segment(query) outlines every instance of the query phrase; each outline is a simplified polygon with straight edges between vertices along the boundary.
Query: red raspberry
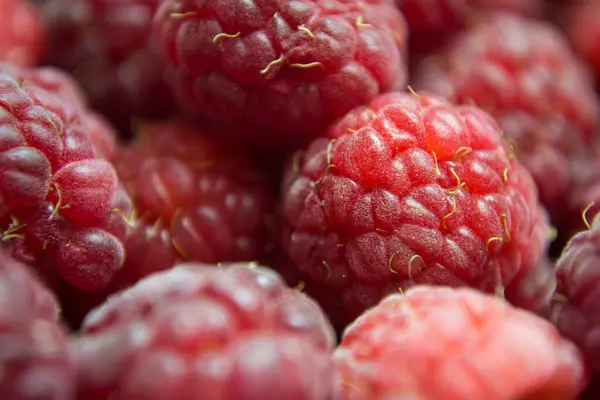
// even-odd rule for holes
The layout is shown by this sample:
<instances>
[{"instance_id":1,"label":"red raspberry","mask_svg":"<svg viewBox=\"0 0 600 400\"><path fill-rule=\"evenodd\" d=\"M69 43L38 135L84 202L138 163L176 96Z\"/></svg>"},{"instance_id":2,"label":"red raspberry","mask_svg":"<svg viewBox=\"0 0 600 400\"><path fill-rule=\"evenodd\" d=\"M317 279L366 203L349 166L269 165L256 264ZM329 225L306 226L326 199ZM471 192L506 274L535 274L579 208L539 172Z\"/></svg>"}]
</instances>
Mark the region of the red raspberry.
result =
<instances>
[{"instance_id":1,"label":"red raspberry","mask_svg":"<svg viewBox=\"0 0 600 400\"><path fill-rule=\"evenodd\" d=\"M553 318L562 334L571 339L581 347L590 366L600 373L600 217L596 217L590 229L581 232L574 236L565 248L563 253L557 262L556 271L558 283L555 308Z\"/></svg>"},{"instance_id":2,"label":"red raspberry","mask_svg":"<svg viewBox=\"0 0 600 400\"><path fill-rule=\"evenodd\" d=\"M94 156L95 147L91 139L89 118L83 105L76 102L76 97L66 95L70 84L58 85L59 90L51 91L36 83L39 76L48 76L35 70L16 70L12 67L0 65L0 229L2 240L11 247L14 255L22 260L36 265L50 262L53 271L73 285L85 290L94 290L106 285L115 271L121 267L124 255L121 242L106 230L109 215L117 187L117 176L111 164Z\"/></svg>"},{"instance_id":3,"label":"red raspberry","mask_svg":"<svg viewBox=\"0 0 600 400\"><path fill-rule=\"evenodd\" d=\"M131 283L153 272L169 268L181 261L195 261L208 262L256 260L262 256L267 240L264 219L271 210L271 203L268 191L250 157L242 150L224 142L218 142L181 121L168 121L140 126L137 141L118 152L113 161L119 175L132 196L134 208L133 214L124 211L123 215L130 220L132 230L126 242L127 260L119 280Z\"/></svg>"},{"instance_id":4,"label":"red raspberry","mask_svg":"<svg viewBox=\"0 0 600 400\"><path fill-rule=\"evenodd\" d=\"M536 282L545 272L537 270L541 256L546 252L548 226L545 214L538 204L536 189L528 173L505 147L497 125L490 116L476 107L464 106L454 107L439 97L396 92L379 96L367 107L359 107L330 127L326 138L316 138L304 153L296 154L284 180L281 204L285 220L283 243L291 259L310 281L323 285L323 295L339 303L348 320L375 304L385 295L416 284L467 285L489 292L504 291L511 302L534 309L543 306L547 298L530 299L531 285L552 286L552 282Z\"/></svg>"},{"instance_id":5,"label":"red raspberry","mask_svg":"<svg viewBox=\"0 0 600 400\"><path fill-rule=\"evenodd\" d=\"M166 57L175 67L174 90L184 105L207 117L221 122L238 121L242 127L230 133L236 140L262 147L285 147L308 141L331 121L357 106L367 103L378 94L403 86L407 80L403 57L406 33L405 22L390 0L293 0L230 2L225 1L199 2L188 0L166 0L159 9L154 26Z\"/></svg>"},{"instance_id":6,"label":"red raspberry","mask_svg":"<svg viewBox=\"0 0 600 400\"><path fill-rule=\"evenodd\" d=\"M0 26L2 26L2 33L0 36L0 62L8 62L23 67L30 67L37 64L41 55L44 45L44 34L40 17L34 6L25 0L0 0Z\"/></svg>"},{"instance_id":7,"label":"red raspberry","mask_svg":"<svg viewBox=\"0 0 600 400\"><path fill-rule=\"evenodd\" d=\"M113 297L104 305L91 313L85 322L82 336L75 340L73 348L80 371L80 397L88 399L105 399L109 392L114 400L145 400L174 398L186 400L203 398L207 400L248 399L328 399L332 378L330 354L334 346L334 336L331 327L314 301L294 290L288 289L273 271L250 264L214 265L188 264L145 278L133 287Z\"/></svg>"},{"instance_id":8,"label":"red raspberry","mask_svg":"<svg viewBox=\"0 0 600 400\"><path fill-rule=\"evenodd\" d=\"M600 15L600 2L589 0L578 0L567 6L566 17L564 24L564 28L568 36L575 51L584 58L595 72L598 77L600 77L600 20L598 16Z\"/></svg>"},{"instance_id":9,"label":"red raspberry","mask_svg":"<svg viewBox=\"0 0 600 400\"><path fill-rule=\"evenodd\" d=\"M571 161L583 157L586 147L597 136L594 132L599 121L598 104L589 77L583 70L560 32L547 23L534 21L504 14L484 19L461 37L442 54L425 61L417 74L416 85L420 88L432 91L462 104L476 104L492 114L498 121L505 134L512 140L521 161L530 171L539 187L541 201L546 205L557 222L566 209L565 200L573 179Z\"/></svg>"},{"instance_id":10,"label":"red raspberry","mask_svg":"<svg viewBox=\"0 0 600 400\"><path fill-rule=\"evenodd\" d=\"M340 345L334 354L337 376L335 400L389 399L450 400L475 399L497 400L518 399L575 399L585 386L585 369L581 355L573 344L562 338L554 327L544 319L513 307L501 300L469 289L456 289L436 287L419 287L410 290L404 295L397 294L389 296L373 309L368 311L347 329Z\"/></svg>"},{"instance_id":11,"label":"red raspberry","mask_svg":"<svg viewBox=\"0 0 600 400\"><path fill-rule=\"evenodd\" d=\"M411 30L411 54L428 53L444 44L455 33L466 28L479 16L494 11L508 11L524 15L532 16L540 14L544 5L543 0L409 0L396 0L400 9L405 16Z\"/></svg>"},{"instance_id":12,"label":"red raspberry","mask_svg":"<svg viewBox=\"0 0 600 400\"><path fill-rule=\"evenodd\" d=\"M43 9L49 36L49 52L46 62L64 69L73 74L88 96L92 107L106 115L121 131L127 131L131 128L132 118L159 118L171 112L172 106L171 96L164 82L164 63L149 39L152 25L152 19L160 0L127 0L123 1L101 0L48 0Z\"/></svg>"},{"instance_id":13,"label":"red raspberry","mask_svg":"<svg viewBox=\"0 0 600 400\"><path fill-rule=\"evenodd\" d=\"M66 333L58 324L58 307L56 301L49 291L40 284L23 265L9 258L7 254L0 250L0 370L2 374L0 381L0 391L3 399L18 400L62 400L71 399L74 394L75 384L75 370L73 362L68 354Z\"/></svg>"}]
</instances>

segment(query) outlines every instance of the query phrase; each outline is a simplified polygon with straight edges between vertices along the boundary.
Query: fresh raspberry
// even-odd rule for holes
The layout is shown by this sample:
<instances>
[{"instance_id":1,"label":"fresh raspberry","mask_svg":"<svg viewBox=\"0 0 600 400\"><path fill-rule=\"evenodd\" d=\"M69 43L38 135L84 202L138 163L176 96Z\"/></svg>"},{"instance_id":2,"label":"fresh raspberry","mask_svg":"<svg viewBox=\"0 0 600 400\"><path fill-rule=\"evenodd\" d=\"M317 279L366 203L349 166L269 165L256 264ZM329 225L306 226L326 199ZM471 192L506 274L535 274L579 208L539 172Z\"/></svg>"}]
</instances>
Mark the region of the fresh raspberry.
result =
<instances>
[{"instance_id":1,"label":"fresh raspberry","mask_svg":"<svg viewBox=\"0 0 600 400\"><path fill-rule=\"evenodd\" d=\"M583 390L586 378L583 360L576 346L561 337L556 328L547 321L528 312L514 308L502 300L465 288L457 289L425 286L411 289L405 295L395 294L384 299L379 305L365 313L346 330L341 344L333 355L337 376L335 400L389 399L450 400L477 399L496 400L522 399L573 400Z\"/></svg>"},{"instance_id":2,"label":"fresh raspberry","mask_svg":"<svg viewBox=\"0 0 600 400\"><path fill-rule=\"evenodd\" d=\"M499 11L507 11L528 16L535 16L540 14L544 4L543 0L417 0L395 0L400 9L405 16L411 30L411 54L417 55L431 52L443 45L456 33L465 29L482 14Z\"/></svg>"},{"instance_id":3,"label":"fresh raspberry","mask_svg":"<svg viewBox=\"0 0 600 400\"><path fill-rule=\"evenodd\" d=\"M535 283L552 286L552 282L538 282L538 276L547 274L537 269L548 244L548 225L545 214L538 204L536 189L527 171L519 164L502 139L497 125L490 116L476 107L466 106L455 107L439 97L396 92L379 96L367 107L358 107L330 128L326 137L315 139L307 150L294 156L284 179L281 204L285 221L283 243L291 259L308 280L323 286L323 295L336 301L341 308L338 312L351 319L379 301L384 295L415 284L468 285L488 292L503 291L514 304L534 309L543 306L547 298L530 299L531 286Z\"/></svg>"},{"instance_id":4,"label":"fresh raspberry","mask_svg":"<svg viewBox=\"0 0 600 400\"><path fill-rule=\"evenodd\" d=\"M598 16L600 15L600 2L589 0L580 0L568 5L565 14L564 28L568 36L575 51L584 58L596 73L597 77L600 77L600 20Z\"/></svg>"},{"instance_id":5,"label":"fresh raspberry","mask_svg":"<svg viewBox=\"0 0 600 400\"><path fill-rule=\"evenodd\" d=\"M222 400L233 399L300 399L307 400L328 399L332 385L332 369L330 354L334 346L334 334L329 324L314 301L294 290L288 289L273 271L250 264L217 265L188 264L155 274L141 281L133 287L112 297L106 304L91 313L84 324L83 333L72 346L80 371L80 397L88 399L105 399L109 393L114 400L190 399Z\"/></svg>"},{"instance_id":6,"label":"fresh raspberry","mask_svg":"<svg viewBox=\"0 0 600 400\"><path fill-rule=\"evenodd\" d=\"M196 261L212 263L224 261L260 260L268 239L264 221L272 206L267 186L261 181L260 172L243 150L225 142L219 142L180 120L141 125L135 142L119 151L113 160L117 173L132 197L134 210L123 210L124 217L129 220L132 230L126 242L127 260L119 279L132 283L153 272L169 268L181 261Z\"/></svg>"},{"instance_id":7,"label":"fresh raspberry","mask_svg":"<svg viewBox=\"0 0 600 400\"><path fill-rule=\"evenodd\" d=\"M94 290L106 285L114 273L122 265L124 252L121 242L106 230L117 188L117 176L111 164L104 159L96 158L94 153L99 151L93 144L89 121L94 116L87 116L84 105L77 103L72 91L68 90L69 84L57 85L59 90L51 91L36 83L39 76L48 76L38 70L16 70L12 67L0 65L0 229L2 239L11 249L14 256L28 263L39 265L51 262L51 270L73 285L85 290Z\"/></svg>"},{"instance_id":8,"label":"fresh raspberry","mask_svg":"<svg viewBox=\"0 0 600 400\"><path fill-rule=\"evenodd\" d=\"M68 355L66 334L58 323L58 306L52 294L37 281L23 265L10 258L6 253L0 250L0 368L2 374L0 381L0 391L3 399L20 400L65 400L73 398L75 386L75 370L73 361Z\"/></svg>"},{"instance_id":9,"label":"fresh raspberry","mask_svg":"<svg viewBox=\"0 0 600 400\"><path fill-rule=\"evenodd\" d=\"M590 78L571 51L565 37L555 28L547 23L524 19L513 15L501 14L482 20L454 42L443 54L424 61L420 67L415 81L418 88L435 92L460 104L477 104L497 119L504 133L512 140L521 161L533 176L539 189L542 202L549 209L554 220L558 221L566 208L565 201L573 179L570 161L583 157L586 148L597 136L594 132L599 120L598 105Z\"/></svg>"},{"instance_id":10,"label":"fresh raspberry","mask_svg":"<svg viewBox=\"0 0 600 400\"><path fill-rule=\"evenodd\" d=\"M155 22L155 29L165 55L174 68L173 87L183 105L210 119L239 122L240 128L228 133L237 140L265 148L286 147L307 142L331 121L357 106L367 103L378 94L403 86L406 81L404 54L406 31L404 18L395 8L392 0L293 0L230 2L225 1L199 2L188 0L166 0L159 9Z\"/></svg>"},{"instance_id":11,"label":"fresh raspberry","mask_svg":"<svg viewBox=\"0 0 600 400\"><path fill-rule=\"evenodd\" d=\"M2 33L0 36L0 62L8 62L23 67L31 67L37 65L42 53L44 46L44 35L41 19L35 7L26 0L0 0L0 26L2 26Z\"/></svg>"},{"instance_id":12,"label":"fresh raspberry","mask_svg":"<svg viewBox=\"0 0 600 400\"><path fill-rule=\"evenodd\" d=\"M590 366L600 373L600 217L596 217L590 229L581 232L574 236L565 248L563 253L557 262L556 271L558 283L555 308L553 318L562 334L576 343L581 347Z\"/></svg>"},{"instance_id":13,"label":"fresh raspberry","mask_svg":"<svg viewBox=\"0 0 600 400\"><path fill-rule=\"evenodd\" d=\"M42 10L48 28L49 44L49 53L46 61L51 65L57 66L72 73L84 90L90 101L90 105L104 115L122 131L129 131L133 118L158 118L168 115L172 108L172 100L168 89L164 82L164 63L157 50L150 41L153 17L160 0L127 0L123 1L101 0L48 0Z\"/></svg>"}]
</instances>

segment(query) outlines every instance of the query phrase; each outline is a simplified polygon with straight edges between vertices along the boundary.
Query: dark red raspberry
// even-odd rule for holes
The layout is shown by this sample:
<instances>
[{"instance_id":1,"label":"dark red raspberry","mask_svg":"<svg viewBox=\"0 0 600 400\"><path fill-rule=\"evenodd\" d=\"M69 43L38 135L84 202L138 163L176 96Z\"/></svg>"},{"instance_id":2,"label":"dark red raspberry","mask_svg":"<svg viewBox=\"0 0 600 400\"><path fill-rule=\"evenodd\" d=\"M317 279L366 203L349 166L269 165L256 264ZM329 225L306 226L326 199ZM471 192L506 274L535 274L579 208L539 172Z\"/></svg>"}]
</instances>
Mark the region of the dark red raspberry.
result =
<instances>
[{"instance_id":1,"label":"dark red raspberry","mask_svg":"<svg viewBox=\"0 0 600 400\"><path fill-rule=\"evenodd\" d=\"M565 248L557 263L556 270L558 283L555 308L553 318L562 334L571 339L581 347L590 366L600 373L600 217L596 217L590 229L581 232L574 236Z\"/></svg>"},{"instance_id":2,"label":"dark red raspberry","mask_svg":"<svg viewBox=\"0 0 600 400\"><path fill-rule=\"evenodd\" d=\"M548 275L539 269L541 256L547 251L549 229L545 214L538 203L536 190L529 174L518 162L501 137L498 126L489 115L475 107L463 106L455 107L439 97L398 92L379 96L367 107L358 107L330 128L326 137L315 139L308 148L294 157L284 179L281 203L285 221L283 243L288 255L308 280L320 285L320 295L338 304L337 316L343 315L347 321L378 302L385 294L405 289L415 284L467 285L489 292L503 293L514 303L534 310L546 305L554 283L539 279ZM541 298L531 298L532 286L549 287L548 295Z\"/></svg>"},{"instance_id":3,"label":"dark red raspberry","mask_svg":"<svg viewBox=\"0 0 600 400\"><path fill-rule=\"evenodd\" d=\"M550 211L553 218L557 222L567 208L565 204L573 179L571 161L583 157L586 148L596 136L595 130L599 120L598 105L590 78L584 71L561 33L548 23L529 20L515 16L504 14L484 19L459 38L442 54L425 61L420 67L415 81L418 88L433 91L460 104L476 104L492 114L498 121L503 131L511 140L521 161L530 171L539 188L541 201Z\"/></svg>"},{"instance_id":4,"label":"dark red raspberry","mask_svg":"<svg viewBox=\"0 0 600 400\"><path fill-rule=\"evenodd\" d=\"M248 144L264 147L285 147L307 142L331 121L357 106L367 103L378 94L403 86L406 81L404 54L406 31L404 18L394 7L392 0L293 0L230 2L220 0L202 3L189 0L166 0L160 8L155 21L155 28L166 57L174 67L173 88L183 104L198 113L220 122L238 122L241 127L228 134Z\"/></svg>"},{"instance_id":5,"label":"dark red raspberry","mask_svg":"<svg viewBox=\"0 0 600 400\"><path fill-rule=\"evenodd\" d=\"M48 0L43 9L49 36L49 53L46 61L51 65L57 66L72 73L84 90L90 101L90 105L104 115L122 131L128 131L134 118L160 118L170 113L172 108L172 100L168 89L164 83L164 63L150 40L152 19L160 0L127 0L123 1L101 0Z\"/></svg>"},{"instance_id":6,"label":"dark red raspberry","mask_svg":"<svg viewBox=\"0 0 600 400\"><path fill-rule=\"evenodd\" d=\"M2 33L0 36L0 62L8 62L23 67L29 67L37 65L44 48L44 35L41 19L35 7L26 0L0 0L0 26L2 26Z\"/></svg>"},{"instance_id":7,"label":"dark red raspberry","mask_svg":"<svg viewBox=\"0 0 600 400\"><path fill-rule=\"evenodd\" d=\"M25 266L10 258L4 251L0 250L0 370L2 374L0 381L0 391L2 399L19 400L68 400L73 398L75 386L75 366L67 350L67 335L58 322L58 306L54 297L30 273Z\"/></svg>"},{"instance_id":8,"label":"dark red raspberry","mask_svg":"<svg viewBox=\"0 0 600 400\"><path fill-rule=\"evenodd\" d=\"M600 2L592 0L577 0L568 5L565 14L564 28L568 36L575 51L585 59L600 79Z\"/></svg>"},{"instance_id":9,"label":"dark red raspberry","mask_svg":"<svg viewBox=\"0 0 600 400\"><path fill-rule=\"evenodd\" d=\"M411 54L417 55L431 52L445 43L456 33L466 28L476 19L480 16L491 12L502 11L508 11L529 16L539 15L543 8L544 0L405 0L395 0L405 16L411 30Z\"/></svg>"},{"instance_id":10,"label":"dark red raspberry","mask_svg":"<svg viewBox=\"0 0 600 400\"><path fill-rule=\"evenodd\" d=\"M110 162L94 157L98 150L92 141L92 131L99 126L91 126L89 121L95 117L86 115L85 107L77 102L69 88L69 81L54 91L46 90L43 84L36 84L38 77L48 76L36 70L18 70L0 65L0 229L2 239L12 250L14 256L32 264L51 263L51 270L73 285L85 290L92 290L104 287L122 264L124 255L121 242L106 230L117 187L117 176Z\"/></svg>"},{"instance_id":11,"label":"dark red raspberry","mask_svg":"<svg viewBox=\"0 0 600 400\"><path fill-rule=\"evenodd\" d=\"M391 399L448 400L482 399L497 400L520 399L575 400L585 387L586 373L583 358L574 344L562 338L554 326L540 317L512 307L502 300L468 289L456 289L425 286L411 289L404 295L397 294L389 296L373 309L369 310L347 329L340 345L334 353L337 376L335 400Z\"/></svg>"},{"instance_id":12,"label":"dark red raspberry","mask_svg":"<svg viewBox=\"0 0 600 400\"><path fill-rule=\"evenodd\" d=\"M127 259L119 279L131 283L153 272L169 268L181 261L195 261L208 262L258 260L262 255L268 239L264 219L271 211L272 204L266 184L261 179L260 172L243 150L225 142L219 142L182 121L166 121L140 126L135 143L119 151L113 160L117 172L132 197L134 210L122 213L132 227L126 243Z\"/></svg>"},{"instance_id":13,"label":"dark red raspberry","mask_svg":"<svg viewBox=\"0 0 600 400\"><path fill-rule=\"evenodd\" d=\"M334 335L331 327L314 301L294 290L288 289L273 271L251 264L215 265L187 264L147 277L131 288L112 297L106 304L92 312L86 320L81 337L75 340L73 348L80 372L80 397L87 399L105 399L109 393L114 400L190 399L223 400L280 399L325 400L329 398L332 380L331 352L334 346Z\"/></svg>"}]
</instances>

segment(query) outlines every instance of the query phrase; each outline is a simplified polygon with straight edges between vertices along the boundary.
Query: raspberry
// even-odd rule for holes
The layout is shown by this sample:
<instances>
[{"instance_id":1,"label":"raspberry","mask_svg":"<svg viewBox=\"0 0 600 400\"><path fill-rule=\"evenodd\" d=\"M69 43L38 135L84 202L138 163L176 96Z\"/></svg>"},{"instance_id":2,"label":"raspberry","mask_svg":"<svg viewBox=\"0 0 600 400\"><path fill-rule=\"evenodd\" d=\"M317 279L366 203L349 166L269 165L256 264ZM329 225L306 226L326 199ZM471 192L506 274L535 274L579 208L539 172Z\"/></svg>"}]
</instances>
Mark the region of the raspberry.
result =
<instances>
[{"instance_id":1,"label":"raspberry","mask_svg":"<svg viewBox=\"0 0 600 400\"><path fill-rule=\"evenodd\" d=\"M91 106L102 113L123 132L130 130L132 118L159 118L167 115L171 112L172 104L170 93L164 82L164 63L149 39L153 17L160 0L129 0L116 2L109 0L48 0L43 9L49 36L49 53L46 61L51 65L57 66L73 74L88 96Z\"/></svg>"},{"instance_id":2,"label":"raspberry","mask_svg":"<svg viewBox=\"0 0 600 400\"><path fill-rule=\"evenodd\" d=\"M0 24L3 28L0 38L0 62L8 62L23 67L30 67L36 65L40 58L44 45L44 34L40 17L35 7L25 0L0 0Z\"/></svg>"},{"instance_id":3,"label":"raspberry","mask_svg":"<svg viewBox=\"0 0 600 400\"><path fill-rule=\"evenodd\" d=\"M260 259L267 241L267 234L263 220L271 210L271 202L267 187L261 180L258 170L244 151L224 142L218 142L180 120L142 125L138 132L137 141L118 152L113 161L119 175L132 196L134 211L124 214L130 221L132 229L125 244L128 256L120 278L131 283L152 272L172 267L179 261L194 261L209 262L255 260Z\"/></svg>"},{"instance_id":4,"label":"raspberry","mask_svg":"<svg viewBox=\"0 0 600 400\"><path fill-rule=\"evenodd\" d=\"M455 107L439 97L396 92L380 96L369 105L355 109L329 129L326 137L315 139L306 150L295 155L284 179L281 204L285 221L283 243L288 255L308 280L323 286L323 295L336 301L341 309L338 313L351 319L379 301L386 294L405 289L414 284L467 285L489 292L504 290L509 300L520 306L536 309L543 306L546 298L530 299L531 288L544 273L537 270L541 256L547 251L548 226L545 214L538 204L535 186L526 170L520 165L501 138L498 127L490 116L476 107L464 106ZM553 282L538 282L545 287Z\"/></svg>"},{"instance_id":5,"label":"raspberry","mask_svg":"<svg viewBox=\"0 0 600 400\"><path fill-rule=\"evenodd\" d=\"M84 105L78 102L70 82L56 83L59 76L46 73L41 70L19 70L9 66L0 65L0 229L2 239L11 249L14 256L27 263L39 265L40 269L48 269L41 264L52 263L50 270L80 289L93 290L105 286L123 261L123 249L120 240L105 229L117 187L117 176L111 164L103 159L95 158L94 153L99 151L92 141L93 130L99 128L89 123L96 117L87 115ZM45 85L54 82L57 91L48 90ZM39 78L43 84L36 84Z\"/></svg>"},{"instance_id":6,"label":"raspberry","mask_svg":"<svg viewBox=\"0 0 600 400\"><path fill-rule=\"evenodd\" d=\"M564 22L564 28L568 36L575 51L584 58L600 78L600 21L597 16L600 15L600 4L596 1L577 1L567 6L566 19Z\"/></svg>"},{"instance_id":7,"label":"raspberry","mask_svg":"<svg viewBox=\"0 0 600 400\"><path fill-rule=\"evenodd\" d=\"M476 104L492 114L498 121L504 133L512 140L521 161L529 169L537 184L543 204L549 209L555 223L559 220L567 208L565 202L573 180L571 162L583 157L586 148L596 136L594 132L599 120L598 105L589 76L585 73L560 32L547 23L529 20L503 13L480 21L449 47L446 52L423 62L417 74L416 86L452 99L459 104Z\"/></svg>"},{"instance_id":8,"label":"raspberry","mask_svg":"<svg viewBox=\"0 0 600 400\"><path fill-rule=\"evenodd\" d=\"M562 338L554 327L544 319L513 307L501 300L466 288L458 289L425 286L411 289L405 295L395 294L384 299L379 305L365 313L346 330L341 344L334 354L337 376L335 400L384 399L399 398L429 400L487 399L492 400L521 399L575 399L585 386L585 369L581 355L572 343Z\"/></svg>"},{"instance_id":9,"label":"raspberry","mask_svg":"<svg viewBox=\"0 0 600 400\"><path fill-rule=\"evenodd\" d=\"M74 395L75 383L75 370L73 362L67 353L67 336L58 323L58 306L52 294L38 282L23 265L13 260L4 252L0 250L0 349L2 349L0 359L0 370L2 374L0 381L0 391L2 398L14 400L49 400L70 399Z\"/></svg>"},{"instance_id":10,"label":"raspberry","mask_svg":"<svg viewBox=\"0 0 600 400\"><path fill-rule=\"evenodd\" d=\"M590 366L600 372L600 315L599 311L600 301L600 218L596 217L590 229L581 232L575 235L567 245L557 262L556 271L558 285L553 319L563 335L578 344L582 349Z\"/></svg>"},{"instance_id":11,"label":"raspberry","mask_svg":"<svg viewBox=\"0 0 600 400\"><path fill-rule=\"evenodd\" d=\"M405 16L411 30L411 54L421 54L431 52L445 43L454 34L468 27L478 16L497 11L508 11L529 16L539 15L543 7L543 0L408 0L396 0L400 9Z\"/></svg>"},{"instance_id":12,"label":"raspberry","mask_svg":"<svg viewBox=\"0 0 600 400\"><path fill-rule=\"evenodd\" d=\"M114 296L105 304L91 313L85 321L82 336L74 341L73 349L80 371L80 397L88 399L105 398L110 393L115 400L160 399L170 398L189 399L328 399L332 378L330 354L334 345L334 333L316 303L295 290L287 289L279 277L270 270L250 264L226 264L221 266L198 264L188 264L155 274L141 281L131 288Z\"/></svg>"},{"instance_id":13,"label":"raspberry","mask_svg":"<svg viewBox=\"0 0 600 400\"><path fill-rule=\"evenodd\" d=\"M174 67L172 83L174 90L184 106L220 123L230 121L240 122L238 128L227 134L250 145L268 148L293 146L308 141L331 121L355 107L366 103L380 93L404 86L406 79L406 69L403 61L406 34L405 21L390 0L333 0L257 1L235 2L218 1L201 3L188 0L166 0L159 9L155 22L157 37L168 60Z\"/></svg>"}]
</instances>

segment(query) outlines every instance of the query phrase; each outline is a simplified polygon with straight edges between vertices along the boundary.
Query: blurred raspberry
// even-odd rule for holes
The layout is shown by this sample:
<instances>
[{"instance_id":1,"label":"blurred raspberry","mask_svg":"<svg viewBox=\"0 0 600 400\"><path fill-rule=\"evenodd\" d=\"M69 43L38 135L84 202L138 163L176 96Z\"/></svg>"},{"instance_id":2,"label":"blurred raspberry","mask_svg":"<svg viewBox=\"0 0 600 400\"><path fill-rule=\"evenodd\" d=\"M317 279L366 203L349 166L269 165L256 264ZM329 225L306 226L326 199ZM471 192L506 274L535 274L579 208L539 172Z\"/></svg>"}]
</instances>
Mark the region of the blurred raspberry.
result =
<instances>
[{"instance_id":1,"label":"blurred raspberry","mask_svg":"<svg viewBox=\"0 0 600 400\"><path fill-rule=\"evenodd\" d=\"M110 394L114 400L190 399L223 400L285 399L326 400L330 395L332 372L330 355L335 343L332 329L315 302L296 291L286 288L280 278L272 271L252 264L214 265L191 264L180 266L145 278L133 287L113 297L87 317L81 337L74 341L73 348L80 372L80 397L91 400L104 399Z\"/></svg>"},{"instance_id":2,"label":"blurred raspberry","mask_svg":"<svg viewBox=\"0 0 600 400\"><path fill-rule=\"evenodd\" d=\"M580 232L571 239L558 261L556 270L558 285L553 318L562 334L566 337L571 339L581 347L590 366L600 373L600 217L596 217L590 229Z\"/></svg>"},{"instance_id":3,"label":"blurred raspberry","mask_svg":"<svg viewBox=\"0 0 600 400\"><path fill-rule=\"evenodd\" d=\"M19 400L67 400L73 398L75 386L75 370L73 362L68 354L66 332L58 325L58 306L54 297L30 273L25 266L10 258L4 251L0 250L0 368L2 374L0 381L0 391L2 399Z\"/></svg>"},{"instance_id":4,"label":"blurred raspberry","mask_svg":"<svg viewBox=\"0 0 600 400\"><path fill-rule=\"evenodd\" d=\"M558 223L568 209L566 199L574 180L572 163L585 156L586 149L598 136L595 130L599 120L599 108L590 78L572 52L565 38L558 30L547 23L534 21L505 14L484 19L455 41L444 53L423 62L415 80L417 88L431 90L460 104L476 104L492 114L498 121L503 131L511 141L523 165L529 169L539 189L542 202L550 210L553 222Z\"/></svg>"},{"instance_id":5,"label":"blurred raspberry","mask_svg":"<svg viewBox=\"0 0 600 400\"><path fill-rule=\"evenodd\" d=\"M498 126L489 115L475 107L464 106L454 107L439 97L398 92L379 96L367 107L359 107L331 126L326 137L315 139L308 148L293 157L284 177L281 202L284 219L283 244L288 255L304 277L308 292L313 284L318 286L316 298L327 298L322 307L329 309L334 301L338 310L333 318L350 320L367 308L374 305L385 295L416 284L467 285L488 292L504 293L513 304L536 310L546 307L553 290L553 275L542 269L541 257L547 252L549 228L546 215L538 202L536 189L529 174L518 162L500 135ZM543 293L539 298L531 293Z\"/></svg>"},{"instance_id":6,"label":"blurred raspberry","mask_svg":"<svg viewBox=\"0 0 600 400\"><path fill-rule=\"evenodd\" d=\"M538 316L514 308L502 300L479 293L471 289L456 289L425 286L411 289L404 295L397 294L389 296L373 309L369 310L347 329L341 343L334 353L337 375L335 400L391 399L448 400L480 399L493 400L522 399L575 400L585 386L585 369L581 355L573 344L562 338L552 325Z\"/></svg>"},{"instance_id":7,"label":"blurred raspberry","mask_svg":"<svg viewBox=\"0 0 600 400\"><path fill-rule=\"evenodd\" d=\"M411 54L418 56L433 52L441 47L455 34L465 29L479 17L491 12L506 11L527 16L536 16L541 14L544 4L544 0L395 0L408 22L411 34L410 38Z\"/></svg>"},{"instance_id":8,"label":"blurred raspberry","mask_svg":"<svg viewBox=\"0 0 600 400\"><path fill-rule=\"evenodd\" d=\"M0 62L7 62L22 67L31 67L37 65L44 49L44 33L41 19L35 7L25 0L0 0L0 24L3 28L0 37Z\"/></svg>"},{"instance_id":9,"label":"blurred raspberry","mask_svg":"<svg viewBox=\"0 0 600 400\"><path fill-rule=\"evenodd\" d=\"M88 96L91 107L102 113L122 132L128 132L131 128L132 120L158 118L168 115L173 107L169 91L164 83L164 64L150 39L152 19L160 0L127 0L123 1L99 0L48 0L44 6L43 13L48 28L49 40L49 53L46 61L73 74Z\"/></svg>"},{"instance_id":10,"label":"blurred raspberry","mask_svg":"<svg viewBox=\"0 0 600 400\"><path fill-rule=\"evenodd\" d=\"M564 18L564 28L568 36L575 51L584 58L595 72L597 77L600 77L600 2L591 0L580 0L571 2L563 12Z\"/></svg>"},{"instance_id":11,"label":"blurred raspberry","mask_svg":"<svg viewBox=\"0 0 600 400\"><path fill-rule=\"evenodd\" d=\"M380 93L402 87L406 82L405 50L406 28L402 15L396 10L392 0L320 0L227 2L223 0L202 3L188 0L166 0L160 8L155 21L155 29L166 58L173 66L172 85L182 104L193 112L213 120L218 124L233 122L235 128L224 131L232 138L257 147L271 148L291 147L308 141L331 121L357 106L367 103Z\"/></svg>"},{"instance_id":12,"label":"blurred raspberry","mask_svg":"<svg viewBox=\"0 0 600 400\"><path fill-rule=\"evenodd\" d=\"M27 263L37 265L39 273L51 282L55 274L82 290L94 290L105 286L113 275L122 266L124 252L120 239L111 234L110 215L118 184L116 174L110 162L95 156L101 151L92 138L110 137L110 133L92 133L100 126L89 123L96 118L88 115L84 105L79 102L71 81L58 82L62 75L45 70L24 70L0 64L0 229L2 240L14 256ZM55 90L48 90L49 82L53 82Z\"/></svg>"}]
</instances>

